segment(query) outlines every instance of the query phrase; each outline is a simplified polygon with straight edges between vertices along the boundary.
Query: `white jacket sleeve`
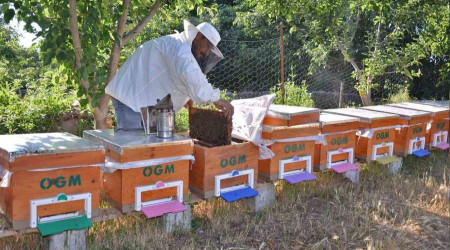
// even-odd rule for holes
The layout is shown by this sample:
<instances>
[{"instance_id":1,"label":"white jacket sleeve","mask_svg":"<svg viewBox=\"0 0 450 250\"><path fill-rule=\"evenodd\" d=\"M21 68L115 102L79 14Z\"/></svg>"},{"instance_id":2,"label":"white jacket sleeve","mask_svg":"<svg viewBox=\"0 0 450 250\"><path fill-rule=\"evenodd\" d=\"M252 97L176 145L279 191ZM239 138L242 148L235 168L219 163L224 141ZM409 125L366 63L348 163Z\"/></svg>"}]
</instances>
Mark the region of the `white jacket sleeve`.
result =
<instances>
[{"instance_id":1,"label":"white jacket sleeve","mask_svg":"<svg viewBox=\"0 0 450 250\"><path fill-rule=\"evenodd\" d=\"M215 102L220 99L220 89L213 89L211 85L207 80L206 77L201 70L198 64L193 56L190 51L185 51L178 54L179 55L173 58L173 63L171 69L174 75L178 76L179 80L184 86L188 93L186 93L194 102L201 105L205 105L211 102Z\"/></svg>"}]
</instances>

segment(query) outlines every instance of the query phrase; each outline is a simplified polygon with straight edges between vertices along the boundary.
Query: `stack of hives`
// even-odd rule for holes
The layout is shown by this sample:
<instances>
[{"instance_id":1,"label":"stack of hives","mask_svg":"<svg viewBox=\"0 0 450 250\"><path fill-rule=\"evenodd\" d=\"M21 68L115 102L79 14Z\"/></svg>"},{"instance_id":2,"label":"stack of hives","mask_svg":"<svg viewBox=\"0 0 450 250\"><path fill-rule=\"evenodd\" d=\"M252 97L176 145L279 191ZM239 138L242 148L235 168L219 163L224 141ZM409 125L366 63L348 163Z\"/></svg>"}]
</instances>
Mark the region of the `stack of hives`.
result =
<instances>
[{"instance_id":1,"label":"stack of hives","mask_svg":"<svg viewBox=\"0 0 450 250\"><path fill-rule=\"evenodd\" d=\"M361 108L364 110L369 110L381 112L398 115L398 123L397 132L395 138L394 152L396 155L405 156L412 154L419 157L429 155L429 152L425 150L425 146L427 131L427 127L431 125L431 113L429 112L420 111L383 105L371 106Z\"/></svg>"},{"instance_id":2,"label":"stack of hives","mask_svg":"<svg viewBox=\"0 0 450 250\"><path fill-rule=\"evenodd\" d=\"M104 162L104 151L102 146L66 133L49 133L45 134L0 135L0 169L3 173L2 184L0 188L0 206L10 221L14 230L23 231L28 228L38 228L43 236L61 233L67 230L79 230L91 226L90 217L96 215L100 202L100 167Z\"/></svg>"},{"instance_id":3,"label":"stack of hives","mask_svg":"<svg viewBox=\"0 0 450 250\"><path fill-rule=\"evenodd\" d=\"M320 133L324 138L324 142L316 144L315 155L315 171L321 171L327 169L332 169L338 172L345 172L346 169L354 170L358 169L348 164L353 164L353 159L355 154L356 136L356 131L359 127L359 118L322 112L320 113Z\"/></svg>"},{"instance_id":4,"label":"stack of hives","mask_svg":"<svg viewBox=\"0 0 450 250\"><path fill-rule=\"evenodd\" d=\"M189 172L190 162L193 158L193 144L190 138L175 134L173 138L163 139L159 138L155 135L147 135L140 131L125 131L115 132L111 130L92 130L84 132L84 138L103 144L106 151L106 159L103 177L103 190L105 197L123 213L134 211L142 211L147 218L160 216L166 213L183 211L187 209L183 204L183 198L187 197L189 184Z\"/></svg>"},{"instance_id":5,"label":"stack of hives","mask_svg":"<svg viewBox=\"0 0 450 250\"><path fill-rule=\"evenodd\" d=\"M396 135L396 129L398 125L398 115L373 111L350 108L344 108L342 109L334 109L324 110L323 112L343 115L355 117L360 120L357 132L357 139L355 151L355 156L360 159L367 162L375 161L376 160L383 164L387 164L397 160L393 155Z\"/></svg>"},{"instance_id":6,"label":"stack of hives","mask_svg":"<svg viewBox=\"0 0 450 250\"><path fill-rule=\"evenodd\" d=\"M406 103L392 104L388 105L391 106L422 111L431 113L431 119L430 124L427 128L426 136L425 140L430 149L434 148L438 148L444 150L449 148L448 140L449 122L449 108L448 104L445 106L434 105L430 105L419 103L406 102Z\"/></svg>"},{"instance_id":7,"label":"stack of hives","mask_svg":"<svg viewBox=\"0 0 450 250\"><path fill-rule=\"evenodd\" d=\"M262 137L265 141L264 143L275 155L270 159L259 160L258 166L260 179L272 181L283 179L292 184L298 183L302 181L316 179L312 172L312 167L314 156L314 146L319 137L319 109L313 108L298 107L281 105L271 105L263 122Z\"/></svg>"},{"instance_id":8,"label":"stack of hives","mask_svg":"<svg viewBox=\"0 0 450 250\"><path fill-rule=\"evenodd\" d=\"M257 180L258 170L257 166L258 152L258 147L249 142L241 141L231 141L231 120L226 118L223 113L216 111L190 108L190 133L196 140L194 147L195 162L190 172L190 190L202 198L221 197L228 202L232 202L244 198L249 198L258 195L257 191L253 189Z\"/></svg>"}]
</instances>

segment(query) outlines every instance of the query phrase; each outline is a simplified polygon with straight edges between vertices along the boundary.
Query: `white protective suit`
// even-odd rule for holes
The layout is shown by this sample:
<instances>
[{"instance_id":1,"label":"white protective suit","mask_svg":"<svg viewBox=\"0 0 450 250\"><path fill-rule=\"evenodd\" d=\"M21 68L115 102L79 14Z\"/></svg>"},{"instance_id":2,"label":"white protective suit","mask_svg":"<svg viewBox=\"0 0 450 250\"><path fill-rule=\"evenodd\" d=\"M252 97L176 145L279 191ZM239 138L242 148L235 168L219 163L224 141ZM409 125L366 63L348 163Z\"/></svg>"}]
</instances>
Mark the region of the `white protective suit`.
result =
<instances>
[{"instance_id":1,"label":"white protective suit","mask_svg":"<svg viewBox=\"0 0 450 250\"><path fill-rule=\"evenodd\" d=\"M141 107L154 106L159 98L161 99L170 93L175 111L181 109L186 102L190 99L199 104L204 105L210 102L216 102L220 97L220 93L219 89L213 89L211 85L207 80L191 51L192 42L199 31L196 27L186 20L184 22L184 32L161 37L147 42L138 47L118 71L115 76L105 89L106 93L128 106L136 112L141 112ZM215 46L214 50L219 50ZM214 64L218 62L217 58ZM220 52L218 56L222 56Z\"/></svg>"}]
</instances>

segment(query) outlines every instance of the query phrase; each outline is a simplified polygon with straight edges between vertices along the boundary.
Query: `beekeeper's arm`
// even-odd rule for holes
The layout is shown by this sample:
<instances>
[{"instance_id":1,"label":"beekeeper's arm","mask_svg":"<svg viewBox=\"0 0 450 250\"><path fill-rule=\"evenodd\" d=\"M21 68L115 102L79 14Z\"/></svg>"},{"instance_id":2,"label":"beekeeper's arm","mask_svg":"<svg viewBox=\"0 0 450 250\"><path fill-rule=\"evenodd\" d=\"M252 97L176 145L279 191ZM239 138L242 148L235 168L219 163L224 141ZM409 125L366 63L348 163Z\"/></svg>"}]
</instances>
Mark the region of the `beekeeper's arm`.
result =
<instances>
[{"instance_id":1,"label":"beekeeper's arm","mask_svg":"<svg viewBox=\"0 0 450 250\"><path fill-rule=\"evenodd\" d=\"M171 70L176 70L179 76L181 81L185 86L187 90L189 98L195 102L201 105L205 105L213 101L215 105L224 112L226 116L232 116L234 111L233 107L230 102L222 99L220 99L220 89L213 89L211 85L207 80L206 77L201 70L198 64L193 57L190 51L188 55L182 55L175 58L174 63L175 61L174 68Z\"/></svg>"}]
</instances>

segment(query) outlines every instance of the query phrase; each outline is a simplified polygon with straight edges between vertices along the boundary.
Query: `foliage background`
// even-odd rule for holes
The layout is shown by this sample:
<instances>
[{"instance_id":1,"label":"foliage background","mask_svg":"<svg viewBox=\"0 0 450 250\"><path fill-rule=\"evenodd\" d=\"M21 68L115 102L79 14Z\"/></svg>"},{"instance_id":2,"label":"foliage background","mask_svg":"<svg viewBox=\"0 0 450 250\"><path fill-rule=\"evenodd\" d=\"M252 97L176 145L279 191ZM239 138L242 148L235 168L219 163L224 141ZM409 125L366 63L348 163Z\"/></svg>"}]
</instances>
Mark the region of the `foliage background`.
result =
<instances>
[{"instance_id":1,"label":"foliage background","mask_svg":"<svg viewBox=\"0 0 450 250\"><path fill-rule=\"evenodd\" d=\"M196 24L206 20L211 23L221 32L222 40L218 47L225 53L225 58L208 76L213 85L227 91L234 98L245 98L270 92L279 93L280 59L279 24L284 23L285 71L288 104L327 108L336 106L336 93L339 89L339 82L345 82L345 93L350 105L359 105L355 87L356 81L351 74L353 70L342 54L335 50L328 51L323 58L311 53L321 48L321 44L311 47L312 38L305 37L306 21L302 15L291 12L305 1L294 1L285 5L277 1L265 1L237 0L231 1L207 0L201 1L177 1L160 9L143 31L123 48L119 65L124 62L137 46L148 40L183 29L182 20L187 19ZM3 13L0 17L0 133L22 133L56 131L63 130L64 121L75 118L83 123L71 132L78 133L82 127L92 127L92 106L87 104L86 96L68 69L74 56L66 53L70 50L70 34L53 32L48 28L45 40L30 48L23 48L18 43L18 34L5 26ZM424 42L431 50L410 69L422 74L409 78L400 73L385 74L375 78L375 87L372 94L375 103L413 99L448 99L450 86L449 63L450 48L448 31L432 20L449 20L448 3L444 1L412 1L418 5L404 15L419 27L431 26L436 28L427 31ZM102 34L98 37L88 35L86 44L96 56L87 73L95 78L94 92L98 94L104 84L107 63L105 57L110 48L108 40L112 34ZM364 61L366 37L365 27L373 26L376 8L362 18L353 42L356 60ZM179 130L186 130L186 111L177 114ZM395 45L402 48L415 39L412 32ZM428 2L437 10L424 19ZM95 22L102 15L98 16L83 16L81 20ZM71 106L78 100L81 105L76 111ZM135 23L139 16L131 16L128 22ZM356 1L338 1L334 4L348 4ZM361 1L368 4L377 4L379 1ZM65 4L63 0L54 7L59 8ZM56 23L47 27L57 31ZM133 8L137 8L139 2L133 2ZM2 11L8 10L3 3ZM324 90L332 94L323 95ZM409 1L399 1L403 5ZM32 32L32 26L26 26ZM91 24L84 27L96 26Z\"/></svg>"}]
</instances>

